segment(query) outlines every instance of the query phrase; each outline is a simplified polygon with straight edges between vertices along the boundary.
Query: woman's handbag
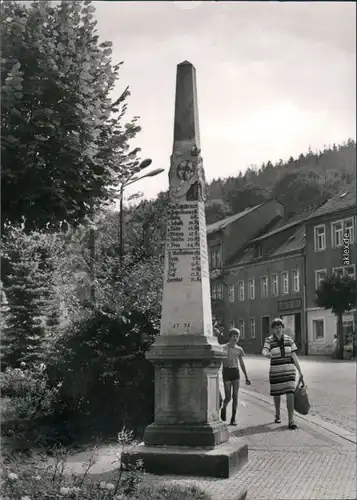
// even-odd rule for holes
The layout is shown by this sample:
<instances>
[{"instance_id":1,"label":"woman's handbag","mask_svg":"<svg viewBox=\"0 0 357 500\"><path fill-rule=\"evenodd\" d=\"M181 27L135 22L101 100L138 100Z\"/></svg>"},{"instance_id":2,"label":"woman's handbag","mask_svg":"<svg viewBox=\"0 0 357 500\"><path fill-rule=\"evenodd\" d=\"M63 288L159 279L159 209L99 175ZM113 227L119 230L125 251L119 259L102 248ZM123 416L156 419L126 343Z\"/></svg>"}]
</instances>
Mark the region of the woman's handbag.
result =
<instances>
[{"instance_id":1,"label":"woman's handbag","mask_svg":"<svg viewBox=\"0 0 357 500\"><path fill-rule=\"evenodd\" d=\"M307 389L304 382L302 378L300 377L294 393L294 410L302 415L307 415L309 412L310 408L310 404L308 396Z\"/></svg>"}]
</instances>

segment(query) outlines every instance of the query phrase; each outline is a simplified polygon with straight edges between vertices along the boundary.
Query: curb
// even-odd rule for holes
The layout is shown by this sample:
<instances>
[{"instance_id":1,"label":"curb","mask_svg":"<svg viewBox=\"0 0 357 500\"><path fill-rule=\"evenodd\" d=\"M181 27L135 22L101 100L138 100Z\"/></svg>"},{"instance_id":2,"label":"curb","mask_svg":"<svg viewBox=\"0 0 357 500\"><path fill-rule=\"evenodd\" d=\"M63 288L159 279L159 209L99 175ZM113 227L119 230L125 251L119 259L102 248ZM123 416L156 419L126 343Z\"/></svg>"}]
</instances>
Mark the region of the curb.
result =
<instances>
[{"instance_id":1,"label":"curb","mask_svg":"<svg viewBox=\"0 0 357 500\"><path fill-rule=\"evenodd\" d=\"M310 424L314 425L327 431L341 438L354 444L357 444L357 436L339 427L334 424L331 424L317 417L309 415L305 416L295 413L296 417ZM239 392L247 396L260 401L270 406L273 406L273 403L270 398L253 391L251 392L244 389L240 389Z\"/></svg>"}]
</instances>

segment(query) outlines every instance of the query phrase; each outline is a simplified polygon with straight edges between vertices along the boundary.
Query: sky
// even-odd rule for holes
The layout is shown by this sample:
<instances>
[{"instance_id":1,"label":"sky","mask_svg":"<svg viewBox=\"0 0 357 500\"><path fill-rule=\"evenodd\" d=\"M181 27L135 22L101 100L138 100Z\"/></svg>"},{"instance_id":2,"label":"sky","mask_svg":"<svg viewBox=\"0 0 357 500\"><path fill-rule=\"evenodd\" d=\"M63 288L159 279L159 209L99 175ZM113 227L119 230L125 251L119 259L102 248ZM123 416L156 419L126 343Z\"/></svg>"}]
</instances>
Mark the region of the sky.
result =
<instances>
[{"instance_id":1,"label":"sky","mask_svg":"<svg viewBox=\"0 0 357 500\"><path fill-rule=\"evenodd\" d=\"M170 156L172 152L176 65L187 59L196 67L202 156L207 180L237 175L249 166L296 156L307 151L309 147L314 151L333 143L340 143L356 135L356 4L352 2L214 2L205 1L170 2L94 2L100 39L113 41L113 62L124 62L114 96L119 96L128 84L131 92L128 104L128 118L138 115L142 130L135 140L135 146L142 147L142 158L152 158L152 169L164 168L165 172L155 177L143 179L127 189L127 195L141 191L149 200L168 187L168 175Z\"/></svg>"}]
</instances>

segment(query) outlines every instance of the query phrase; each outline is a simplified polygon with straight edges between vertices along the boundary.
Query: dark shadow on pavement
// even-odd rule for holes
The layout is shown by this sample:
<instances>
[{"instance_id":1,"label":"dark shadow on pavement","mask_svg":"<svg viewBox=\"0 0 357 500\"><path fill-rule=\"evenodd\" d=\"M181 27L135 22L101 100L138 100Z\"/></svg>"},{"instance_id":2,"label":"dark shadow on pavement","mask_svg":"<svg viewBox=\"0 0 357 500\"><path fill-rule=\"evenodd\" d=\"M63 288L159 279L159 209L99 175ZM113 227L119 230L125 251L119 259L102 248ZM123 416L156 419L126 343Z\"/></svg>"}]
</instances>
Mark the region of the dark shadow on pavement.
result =
<instances>
[{"instance_id":1,"label":"dark shadow on pavement","mask_svg":"<svg viewBox=\"0 0 357 500\"><path fill-rule=\"evenodd\" d=\"M253 426L241 429L233 430L232 431L229 427L231 434L232 434L236 437L248 436L249 435L260 434L272 432L277 432L286 431L288 430L287 426L282 425L278 424L260 424L262 425Z\"/></svg>"}]
</instances>

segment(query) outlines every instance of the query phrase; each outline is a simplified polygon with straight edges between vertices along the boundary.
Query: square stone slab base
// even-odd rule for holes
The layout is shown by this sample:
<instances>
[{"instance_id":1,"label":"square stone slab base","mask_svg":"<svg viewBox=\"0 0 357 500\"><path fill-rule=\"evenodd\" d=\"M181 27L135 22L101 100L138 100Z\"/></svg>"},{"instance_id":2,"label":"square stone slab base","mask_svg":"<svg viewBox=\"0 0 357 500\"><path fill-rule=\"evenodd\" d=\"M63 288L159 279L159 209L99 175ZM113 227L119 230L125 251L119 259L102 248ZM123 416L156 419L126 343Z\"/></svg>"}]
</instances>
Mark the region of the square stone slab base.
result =
<instances>
[{"instance_id":1,"label":"square stone slab base","mask_svg":"<svg viewBox=\"0 0 357 500\"><path fill-rule=\"evenodd\" d=\"M247 444L243 444L239 438L231 437L229 441L219 445L211 449L200 448L153 446L147 446L142 443L128 452L123 454L123 462L127 465L134 465L138 459L143 461L144 470L148 473L160 475L173 475L211 477L222 478L228 478L236 474L248 461L248 448Z\"/></svg>"}]
</instances>

